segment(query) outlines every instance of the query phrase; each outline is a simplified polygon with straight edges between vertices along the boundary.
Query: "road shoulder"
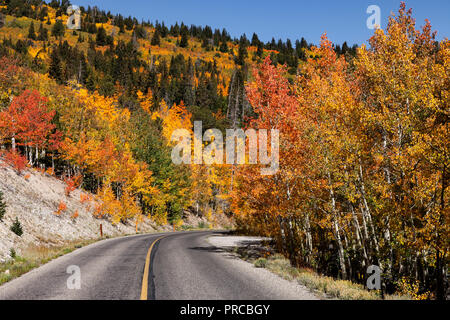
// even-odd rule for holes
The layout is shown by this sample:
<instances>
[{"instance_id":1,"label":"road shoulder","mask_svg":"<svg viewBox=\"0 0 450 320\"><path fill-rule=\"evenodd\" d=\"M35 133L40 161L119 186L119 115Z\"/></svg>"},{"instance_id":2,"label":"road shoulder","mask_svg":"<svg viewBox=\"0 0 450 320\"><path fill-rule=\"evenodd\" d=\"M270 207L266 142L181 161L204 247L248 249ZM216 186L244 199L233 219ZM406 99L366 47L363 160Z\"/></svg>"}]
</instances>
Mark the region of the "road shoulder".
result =
<instances>
[{"instance_id":1,"label":"road shoulder","mask_svg":"<svg viewBox=\"0 0 450 320\"><path fill-rule=\"evenodd\" d=\"M227 257L234 257L237 265L238 264L241 271L248 274L252 274L261 278L270 283L272 287L282 288L287 291L296 293L295 299L300 300L320 300L325 299L325 297L311 291L307 287L292 279L286 279L264 268L259 268L255 266L254 262L261 253L266 247L262 244L270 239L266 238L242 236L220 235L212 235L206 239L211 245L219 249L218 252Z\"/></svg>"}]
</instances>

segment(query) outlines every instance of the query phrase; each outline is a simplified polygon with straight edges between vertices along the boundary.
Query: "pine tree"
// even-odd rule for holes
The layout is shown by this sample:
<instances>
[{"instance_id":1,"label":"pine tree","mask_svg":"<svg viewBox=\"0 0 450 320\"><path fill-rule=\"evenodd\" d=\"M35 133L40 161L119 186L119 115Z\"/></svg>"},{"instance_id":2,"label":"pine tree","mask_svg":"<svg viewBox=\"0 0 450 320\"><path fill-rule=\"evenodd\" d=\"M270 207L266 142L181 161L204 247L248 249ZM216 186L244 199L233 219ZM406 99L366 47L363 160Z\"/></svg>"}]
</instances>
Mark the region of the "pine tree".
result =
<instances>
[{"instance_id":1,"label":"pine tree","mask_svg":"<svg viewBox=\"0 0 450 320\"><path fill-rule=\"evenodd\" d=\"M220 51L223 53L227 53L228 51L228 46L226 40L222 41L222 42L220 46Z\"/></svg>"},{"instance_id":2,"label":"pine tree","mask_svg":"<svg viewBox=\"0 0 450 320\"><path fill-rule=\"evenodd\" d=\"M62 21L58 19L52 29L52 36L57 37L63 37L65 33L65 27Z\"/></svg>"},{"instance_id":3,"label":"pine tree","mask_svg":"<svg viewBox=\"0 0 450 320\"><path fill-rule=\"evenodd\" d=\"M258 57L262 57L264 51L263 50L263 44L262 42L258 42L257 46L257 50L256 54Z\"/></svg>"},{"instance_id":4,"label":"pine tree","mask_svg":"<svg viewBox=\"0 0 450 320\"><path fill-rule=\"evenodd\" d=\"M63 83L63 75L61 63L61 58L58 53L56 49L52 51L50 58L51 59L49 71L49 75L59 83Z\"/></svg>"},{"instance_id":5,"label":"pine tree","mask_svg":"<svg viewBox=\"0 0 450 320\"><path fill-rule=\"evenodd\" d=\"M17 217L16 218L13 224L10 229L13 232L18 236L21 237L23 234L23 230L20 222Z\"/></svg>"},{"instance_id":6,"label":"pine tree","mask_svg":"<svg viewBox=\"0 0 450 320\"><path fill-rule=\"evenodd\" d=\"M253 46L258 46L260 43L260 41L256 33L253 33L251 44Z\"/></svg>"},{"instance_id":7,"label":"pine tree","mask_svg":"<svg viewBox=\"0 0 450 320\"><path fill-rule=\"evenodd\" d=\"M37 40L42 41L47 41L48 39L48 31L43 25L43 23L40 24L39 33L37 39Z\"/></svg>"},{"instance_id":8,"label":"pine tree","mask_svg":"<svg viewBox=\"0 0 450 320\"><path fill-rule=\"evenodd\" d=\"M31 22L28 32L28 39L35 40L36 40L36 35L35 31L34 24L35 23Z\"/></svg>"},{"instance_id":9,"label":"pine tree","mask_svg":"<svg viewBox=\"0 0 450 320\"><path fill-rule=\"evenodd\" d=\"M187 33L183 33L182 38L181 36L180 47L184 48L188 47L188 37Z\"/></svg>"},{"instance_id":10,"label":"pine tree","mask_svg":"<svg viewBox=\"0 0 450 320\"><path fill-rule=\"evenodd\" d=\"M107 36L106 31L103 27L98 28L96 39L96 44L99 46L105 46L107 43Z\"/></svg>"},{"instance_id":11,"label":"pine tree","mask_svg":"<svg viewBox=\"0 0 450 320\"><path fill-rule=\"evenodd\" d=\"M181 39L180 44L179 46L183 48L187 48L189 43L188 44L189 38L188 31L187 27L184 26L181 30Z\"/></svg>"},{"instance_id":12,"label":"pine tree","mask_svg":"<svg viewBox=\"0 0 450 320\"><path fill-rule=\"evenodd\" d=\"M245 63L245 59L248 57L247 44L244 37L242 37L239 44L238 55L237 60L236 58L236 63L240 65L244 65Z\"/></svg>"},{"instance_id":13,"label":"pine tree","mask_svg":"<svg viewBox=\"0 0 450 320\"><path fill-rule=\"evenodd\" d=\"M155 46L159 46L160 44L160 33L158 29L156 29L151 41L151 45Z\"/></svg>"},{"instance_id":14,"label":"pine tree","mask_svg":"<svg viewBox=\"0 0 450 320\"><path fill-rule=\"evenodd\" d=\"M3 194L0 190L0 222L1 222L3 218L6 213L6 203L5 203L3 198Z\"/></svg>"}]
</instances>

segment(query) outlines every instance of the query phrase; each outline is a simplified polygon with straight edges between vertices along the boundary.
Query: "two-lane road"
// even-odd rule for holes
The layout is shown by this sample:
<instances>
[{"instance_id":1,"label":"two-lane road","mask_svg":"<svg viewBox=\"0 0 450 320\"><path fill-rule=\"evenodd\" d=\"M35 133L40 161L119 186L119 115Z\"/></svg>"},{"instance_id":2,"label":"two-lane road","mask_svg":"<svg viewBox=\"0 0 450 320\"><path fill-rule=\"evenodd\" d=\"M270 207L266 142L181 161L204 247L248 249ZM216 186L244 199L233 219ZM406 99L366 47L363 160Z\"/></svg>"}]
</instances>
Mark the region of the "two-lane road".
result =
<instances>
[{"instance_id":1,"label":"two-lane road","mask_svg":"<svg viewBox=\"0 0 450 320\"><path fill-rule=\"evenodd\" d=\"M15 300L137 300L142 298L162 300L229 300L252 299L262 300L281 299L315 299L315 297L300 286L280 278L265 270L257 269L245 262L212 246L206 239L215 232L183 232L175 233L143 235L107 240L79 249L30 272L0 287L0 299ZM67 284L69 277L74 276L66 272L71 265L79 268L81 289L69 288Z\"/></svg>"}]
</instances>

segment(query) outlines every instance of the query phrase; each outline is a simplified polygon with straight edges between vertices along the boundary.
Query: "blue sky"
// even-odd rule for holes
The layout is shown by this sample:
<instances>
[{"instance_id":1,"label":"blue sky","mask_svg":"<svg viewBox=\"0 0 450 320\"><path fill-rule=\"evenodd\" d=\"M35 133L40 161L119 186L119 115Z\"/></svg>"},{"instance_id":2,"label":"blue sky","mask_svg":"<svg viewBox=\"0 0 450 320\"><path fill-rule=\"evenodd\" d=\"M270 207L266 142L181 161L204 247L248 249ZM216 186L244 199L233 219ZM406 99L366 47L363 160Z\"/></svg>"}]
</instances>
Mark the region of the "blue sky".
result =
<instances>
[{"instance_id":1,"label":"blue sky","mask_svg":"<svg viewBox=\"0 0 450 320\"><path fill-rule=\"evenodd\" d=\"M303 37L309 42L318 43L323 32L327 32L331 41L338 43L346 41L351 45L355 43L360 44L367 42L373 32L366 27L366 21L369 16L366 12L368 5L378 5L381 10L381 20L383 29L391 12L397 12L400 4L400 0L284 0L258 0L156 0L110 0L106 1L92 0L71 0L72 4L83 6L96 5L100 8L113 13L120 13L126 16L130 15L139 19L164 21L168 25L182 21L188 25L210 25L213 29L225 27L233 37L238 37L245 32L249 38L255 31L263 41L270 41L272 37L293 40ZM423 25L426 18L430 20L434 30L438 30L438 40L450 36L450 0L406 0L407 7L413 7L413 14L419 26Z\"/></svg>"}]
</instances>

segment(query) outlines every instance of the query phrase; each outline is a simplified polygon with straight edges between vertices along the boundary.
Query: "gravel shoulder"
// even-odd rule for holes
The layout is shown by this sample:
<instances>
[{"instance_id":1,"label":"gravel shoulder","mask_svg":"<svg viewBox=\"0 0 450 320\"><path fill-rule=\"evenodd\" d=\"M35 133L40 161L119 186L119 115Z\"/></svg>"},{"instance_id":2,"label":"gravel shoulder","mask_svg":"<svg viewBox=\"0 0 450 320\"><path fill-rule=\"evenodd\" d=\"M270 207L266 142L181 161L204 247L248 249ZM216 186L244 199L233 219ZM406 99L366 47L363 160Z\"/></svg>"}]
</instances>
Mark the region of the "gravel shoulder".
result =
<instances>
[{"instance_id":1,"label":"gravel shoulder","mask_svg":"<svg viewBox=\"0 0 450 320\"><path fill-rule=\"evenodd\" d=\"M235 270L234 272L245 274L250 281L254 281L263 284L264 289L267 290L268 298L276 300L278 299L295 300L320 300L321 298L312 293L309 289L295 281L286 280L264 268L257 268L252 264L241 259L234 251L238 248L250 248L260 247L262 241L266 241L271 239L258 237L217 235L209 236L207 241L215 247L221 249L221 254L227 261L227 265Z\"/></svg>"}]
</instances>

